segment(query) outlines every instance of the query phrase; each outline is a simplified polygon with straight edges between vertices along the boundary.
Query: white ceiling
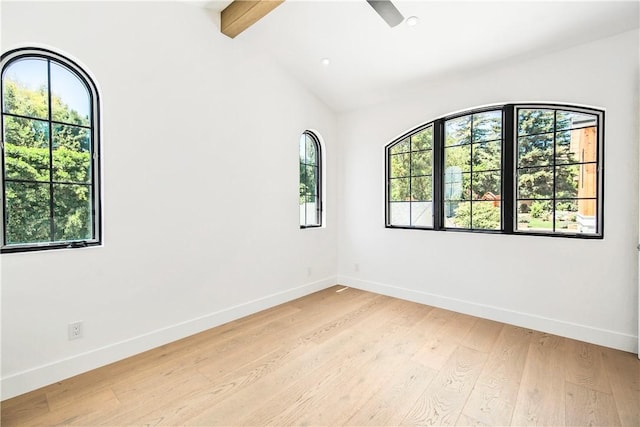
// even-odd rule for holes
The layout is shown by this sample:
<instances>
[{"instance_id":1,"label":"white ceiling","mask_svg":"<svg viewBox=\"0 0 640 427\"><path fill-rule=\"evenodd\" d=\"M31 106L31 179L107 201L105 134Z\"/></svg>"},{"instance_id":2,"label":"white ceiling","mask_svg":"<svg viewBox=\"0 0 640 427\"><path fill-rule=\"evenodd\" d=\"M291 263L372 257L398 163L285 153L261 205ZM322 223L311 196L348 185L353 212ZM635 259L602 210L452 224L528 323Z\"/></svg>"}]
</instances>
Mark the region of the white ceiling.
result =
<instances>
[{"instance_id":1,"label":"white ceiling","mask_svg":"<svg viewBox=\"0 0 640 427\"><path fill-rule=\"evenodd\" d=\"M519 0L487 1L418 1L394 0L395 5L405 17L416 16L420 19L418 26L410 27L403 24L391 29L364 0L286 0L285 2L237 37L235 41L249 44L260 51L265 52L333 109L341 112L377 103L392 98L409 87L456 74L463 75L481 67L558 50L639 27L640 1L523 1ZM211 1L201 4L215 12L222 10L231 1ZM330 58L331 63L328 67L321 64L322 58ZM598 62L598 52L593 52L593 60Z\"/></svg>"}]
</instances>

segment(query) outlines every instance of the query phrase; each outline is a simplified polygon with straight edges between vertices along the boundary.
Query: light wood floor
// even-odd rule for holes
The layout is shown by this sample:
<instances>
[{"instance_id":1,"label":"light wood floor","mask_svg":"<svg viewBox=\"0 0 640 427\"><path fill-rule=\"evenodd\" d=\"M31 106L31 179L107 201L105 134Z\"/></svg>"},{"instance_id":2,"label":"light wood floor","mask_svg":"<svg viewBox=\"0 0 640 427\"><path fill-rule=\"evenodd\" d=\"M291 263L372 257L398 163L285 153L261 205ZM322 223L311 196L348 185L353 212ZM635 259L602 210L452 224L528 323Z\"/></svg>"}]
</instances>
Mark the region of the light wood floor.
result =
<instances>
[{"instance_id":1,"label":"light wood floor","mask_svg":"<svg viewBox=\"0 0 640 427\"><path fill-rule=\"evenodd\" d=\"M9 400L2 403L2 425L113 425L324 425L394 426L399 425L459 425L640 426L640 364L636 355L362 291L334 287Z\"/></svg>"}]
</instances>

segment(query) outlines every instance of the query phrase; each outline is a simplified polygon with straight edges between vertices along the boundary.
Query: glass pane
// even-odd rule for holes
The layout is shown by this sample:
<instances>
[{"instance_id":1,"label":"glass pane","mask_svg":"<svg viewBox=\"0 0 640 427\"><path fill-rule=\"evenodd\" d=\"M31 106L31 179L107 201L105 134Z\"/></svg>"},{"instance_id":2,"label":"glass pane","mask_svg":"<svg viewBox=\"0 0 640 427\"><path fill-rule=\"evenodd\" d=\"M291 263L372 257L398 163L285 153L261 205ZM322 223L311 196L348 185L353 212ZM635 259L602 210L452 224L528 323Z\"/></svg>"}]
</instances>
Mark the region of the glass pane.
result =
<instances>
[{"instance_id":1,"label":"glass pane","mask_svg":"<svg viewBox=\"0 0 640 427\"><path fill-rule=\"evenodd\" d=\"M597 133L595 127L576 129L577 130L558 132L556 135L556 163L562 163L591 162L595 162L597 157Z\"/></svg>"},{"instance_id":2,"label":"glass pane","mask_svg":"<svg viewBox=\"0 0 640 427\"><path fill-rule=\"evenodd\" d=\"M553 198L553 167L540 167L538 168L525 168L518 171L518 199L536 199Z\"/></svg>"},{"instance_id":3,"label":"glass pane","mask_svg":"<svg viewBox=\"0 0 640 427\"><path fill-rule=\"evenodd\" d=\"M593 126L597 125L597 116L590 114L567 111L558 110L556 118L556 130L572 129L577 128L589 126Z\"/></svg>"},{"instance_id":4,"label":"glass pane","mask_svg":"<svg viewBox=\"0 0 640 427\"><path fill-rule=\"evenodd\" d=\"M399 203L390 203L390 224L397 226L410 226L410 202L403 202Z\"/></svg>"},{"instance_id":5,"label":"glass pane","mask_svg":"<svg viewBox=\"0 0 640 427\"><path fill-rule=\"evenodd\" d=\"M556 211L555 224L555 232L572 233L577 233L578 229L577 219L578 205L577 200L557 200L555 206Z\"/></svg>"},{"instance_id":6,"label":"glass pane","mask_svg":"<svg viewBox=\"0 0 640 427\"><path fill-rule=\"evenodd\" d=\"M539 166L551 164L553 157L553 134L549 133L527 137L522 137L518 138L518 167L522 167Z\"/></svg>"},{"instance_id":7,"label":"glass pane","mask_svg":"<svg viewBox=\"0 0 640 427\"><path fill-rule=\"evenodd\" d=\"M445 146L449 146L465 144L469 144L471 141L471 116L469 115L453 119L445 122Z\"/></svg>"},{"instance_id":8,"label":"glass pane","mask_svg":"<svg viewBox=\"0 0 640 427\"><path fill-rule=\"evenodd\" d=\"M580 169L578 177L578 181L577 185L578 189L578 198L597 198L597 169L596 164L586 164L584 165L580 165Z\"/></svg>"},{"instance_id":9,"label":"glass pane","mask_svg":"<svg viewBox=\"0 0 640 427\"><path fill-rule=\"evenodd\" d=\"M317 208L317 204L315 201L311 201L304 204L306 211L306 224L307 226L312 225L319 225L320 223L319 213Z\"/></svg>"},{"instance_id":10,"label":"glass pane","mask_svg":"<svg viewBox=\"0 0 640 427\"><path fill-rule=\"evenodd\" d=\"M411 147L413 151L427 150L432 148L433 138L433 128L434 127L430 126L411 136Z\"/></svg>"},{"instance_id":11,"label":"glass pane","mask_svg":"<svg viewBox=\"0 0 640 427\"><path fill-rule=\"evenodd\" d=\"M306 158L305 162L310 165L317 165L317 147L315 141L309 135L305 134L306 154Z\"/></svg>"},{"instance_id":12,"label":"glass pane","mask_svg":"<svg viewBox=\"0 0 640 427\"><path fill-rule=\"evenodd\" d=\"M432 177L418 177L416 178L412 178L411 181L412 201L431 201L433 197L432 194Z\"/></svg>"},{"instance_id":13,"label":"glass pane","mask_svg":"<svg viewBox=\"0 0 640 427\"><path fill-rule=\"evenodd\" d=\"M410 138L406 138L393 145L390 150L391 154L396 154L400 153L409 152L410 150Z\"/></svg>"},{"instance_id":14,"label":"glass pane","mask_svg":"<svg viewBox=\"0 0 640 427\"><path fill-rule=\"evenodd\" d=\"M473 116L473 142L496 140L502 139L502 111L492 111L483 113L475 114Z\"/></svg>"},{"instance_id":15,"label":"glass pane","mask_svg":"<svg viewBox=\"0 0 640 427\"><path fill-rule=\"evenodd\" d=\"M84 83L78 78L76 74L63 67L51 61L51 80L52 116L54 120L66 123L86 126L90 126L91 103L89 93Z\"/></svg>"},{"instance_id":16,"label":"glass pane","mask_svg":"<svg viewBox=\"0 0 640 427\"><path fill-rule=\"evenodd\" d=\"M91 145L89 129L75 126L59 125L54 125L53 130L53 168L54 180L59 181L82 183L87 183L91 181L91 156L90 147Z\"/></svg>"},{"instance_id":17,"label":"glass pane","mask_svg":"<svg viewBox=\"0 0 640 427\"><path fill-rule=\"evenodd\" d=\"M556 198L578 198L578 189L580 170L581 170L580 165L570 165L568 166L564 166L556 167L555 172L555 182Z\"/></svg>"},{"instance_id":18,"label":"glass pane","mask_svg":"<svg viewBox=\"0 0 640 427\"><path fill-rule=\"evenodd\" d=\"M91 201L90 186L86 185L78 185L54 184L54 240L58 241L81 240L91 239L92 235Z\"/></svg>"},{"instance_id":19,"label":"glass pane","mask_svg":"<svg viewBox=\"0 0 640 427\"><path fill-rule=\"evenodd\" d=\"M397 179L390 179L391 188L390 201L409 201L410 199L409 182L409 178L401 178Z\"/></svg>"},{"instance_id":20,"label":"glass pane","mask_svg":"<svg viewBox=\"0 0 640 427\"><path fill-rule=\"evenodd\" d=\"M411 156L408 152L404 154L391 155L391 177L410 177L410 160Z\"/></svg>"},{"instance_id":21,"label":"glass pane","mask_svg":"<svg viewBox=\"0 0 640 427\"><path fill-rule=\"evenodd\" d=\"M469 229L471 226L471 202L446 201L444 205L445 221L445 227L454 228L462 228Z\"/></svg>"},{"instance_id":22,"label":"glass pane","mask_svg":"<svg viewBox=\"0 0 640 427\"><path fill-rule=\"evenodd\" d=\"M501 213L499 203L491 201L479 201L472 203L472 210L471 227L474 229L497 230L501 229Z\"/></svg>"},{"instance_id":23,"label":"glass pane","mask_svg":"<svg viewBox=\"0 0 640 427\"><path fill-rule=\"evenodd\" d=\"M585 233L594 234L598 232L597 227L597 201L592 199L579 199L577 202L578 206L576 218L577 226L578 233Z\"/></svg>"},{"instance_id":24,"label":"glass pane","mask_svg":"<svg viewBox=\"0 0 640 427\"><path fill-rule=\"evenodd\" d=\"M300 138L299 145L299 155L300 163L306 163L306 147L305 140L306 142L306 137L303 133Z\"/></svg>"},{"instance_id":25,"label":"glass pane","mask_svg":"<svg viewBox=\"0 0 640 427\"><path fill-rule=\"evenodd\" d=\"M433 227L433 206L432 202L411 202L411 225L415 226L426 227Z\"/></svg>"},{"instance_id":26,"label":"glass pane","mask_svg":"<svg viewBox=\"0 0 640 427\"><path fill-rule=\"evenodd\" d=\"M490 172L484 172L474 173L472 179L472 196L474 200L500 200L501 188L501 171L492 171Z\"/></svg>"},{"instance_id":27,"label":"glass pane","mask_svg":"<svg viewBox=\"0 0 640 427\"><path fill-rule=\"evenodd\" d=\"M5 173L7 178L35 181L48 181L50 177L49 170L50 164L49 141L49 125L43 121L5 116L5 136Z\"/></svg>"},{"instance_id":28,"label":"glass pane","mask_svg":"<svg viewBox=\"0 0 640 427\"><path fill-rule=\"evenodd\" d=\"M469 200L471 193L471 173L461 173L460 171L453 168L448 168L445 172L444 187L444 194L445 200Z\"/></svg>"},{"instance_id":29,"label":"glass pane","mask_svg":"<svg viewBox=\"0 0 640 427\"><path fill-rule=\"evenodd\" d=\"M485 142L472 145L472 159L474 172L476 171L491 170L497 170L501 169L501 141L493 141L489 142Z\"/></svg>"},{"instance_id":30,"label":"glass pane","mask_svg":"<svg viewBox=\"0 0 640 427\"><path fill-rule=\"evenodd\" d=\"M49 220L50 214L49 206L50 196L48 184L10 182L5 182L6 188L7 217L6 234L7 244L28 243L47 242L51 240L50 233L50 224Z\"/></svg>"},{"instance_id":31,"label":"glass pane","mask_svg":"<svg viewBox=\"0 0 640 427\"><path fill-rule=\"evenodd\" d=\"M429 151L415 152L411 153L411 176L422 176L427 175L431 176L432 172L432 152L430 149Z\"/></svg>"},{"instance_id":32,"label":"glass pane","mask_svg":"<svg viewBox=\"0 0 640 427\"><path fill-rule=\"evenodd\" d=\"M48 119L49 115L48 102L48 78L47 61L42 59L35 59L31 58L17 60L11 63L5 70L2 76L3 82L3 112L8 113L35 118Z\"/></svg>"},{"instance_id":33,"label":"glass pane","mask_svg":"<svg viewBox=\"0 0 640 427\"><path fill-rule=\"evenodd\" d=\"M317 194L317 190L316 185L317 184L316 177L317 168L312 166L300 165L300 195L311 194Z\"/></svg>"},{"instance_id":34,"label":"glass pane","mask_svg":"<svg viewBox=\"0 0 640 427\"><path fill-rule=\"evenodd\" d=\"M553 227L552 202L547 200L542 201L536 200L518 200L517 223L517 230L522 231L544 231L548 232L553 231Z\"/></svg>"},{"instance_id":35,"label":"glass pane","mask_svg":"<svg viewBox=\"0 0 640 427\"><path fill-rule=\"evenodd\" d=\"M554 110L534 109L518 109L518 136L530 135L553 132L554 130Z\"/></svg>"},{"instance_id":36,"label":"glass pane","mask_svg":"<svg viewBox=\"0 0 640 427\"><path fill-rule=\"evenodd\" d=\"M454 167L458 167L461 171L466 172L470 171L471 157L471 145L465 145L463 146L449 147L445 148L444 152L445 160L445 168Z\"/></svg>"},{"instance_id":37,"label":"glass pane","mask_svg":"<svg viewBox=\"0 0 640 427\"><path fill-rule=\"evenodd\" d=\"M300 225L304 226L305 224L306 226L306 213L304 199L301 198L300 204L299 205Z\"/></svg>"}]
</instances>

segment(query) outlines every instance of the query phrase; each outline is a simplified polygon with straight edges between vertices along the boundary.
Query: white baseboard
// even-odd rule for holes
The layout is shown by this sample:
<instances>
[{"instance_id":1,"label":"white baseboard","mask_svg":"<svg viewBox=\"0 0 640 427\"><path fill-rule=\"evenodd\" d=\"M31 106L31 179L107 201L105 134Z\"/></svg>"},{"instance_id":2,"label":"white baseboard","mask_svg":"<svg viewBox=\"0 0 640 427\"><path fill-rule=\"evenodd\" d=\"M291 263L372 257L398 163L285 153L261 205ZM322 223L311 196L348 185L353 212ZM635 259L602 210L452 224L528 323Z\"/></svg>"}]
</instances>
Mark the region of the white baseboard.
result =
<instances>
[{"instance_id":1,"label":"white baseboard","mask_svg":"<svg viewBox=\"0 0 640 427\"><path fill-rule=\"evenodd\" d=\"M638 337L632 335L617 332L540 316L472 302L399 287L381 283L363 280L348 276L338 275L338 283L342 285L415 302L470 315L540 331L638 354Z\"/></svg>"},{"instance_id":2,"label":"white baseboard","mask_svg":"<svg viewBox=\"0 0 640 427\"><path fill-rule=\"evenodd\" d=\"M64 359L4 377L1 381L1 401L65 379L154 348L226 323L335 285L337 281L334 276L281 292L269 295L157 330L124 341L118 342Z\"/></svg>"}]
</instances>

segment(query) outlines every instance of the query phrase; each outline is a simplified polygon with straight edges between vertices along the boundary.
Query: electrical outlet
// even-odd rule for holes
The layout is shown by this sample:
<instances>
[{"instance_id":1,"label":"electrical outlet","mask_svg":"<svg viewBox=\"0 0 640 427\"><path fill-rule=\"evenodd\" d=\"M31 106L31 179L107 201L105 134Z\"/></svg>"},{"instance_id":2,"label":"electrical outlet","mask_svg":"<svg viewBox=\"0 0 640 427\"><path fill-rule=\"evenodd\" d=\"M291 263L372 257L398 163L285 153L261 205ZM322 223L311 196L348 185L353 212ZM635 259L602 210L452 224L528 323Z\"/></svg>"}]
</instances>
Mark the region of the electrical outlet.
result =
<instances>
[{"instance_id":1,"label":"electrical outlet","mask_svg":"<svg viewBox=\"0 0 640 427\"><path fill-rule=\"evenodd\" d=\"M82 323L83 322L79 321L78 322L74 322L69 324L68 327L68 339L71 340L82 338Z\"/></svg>"}]
</instances>

